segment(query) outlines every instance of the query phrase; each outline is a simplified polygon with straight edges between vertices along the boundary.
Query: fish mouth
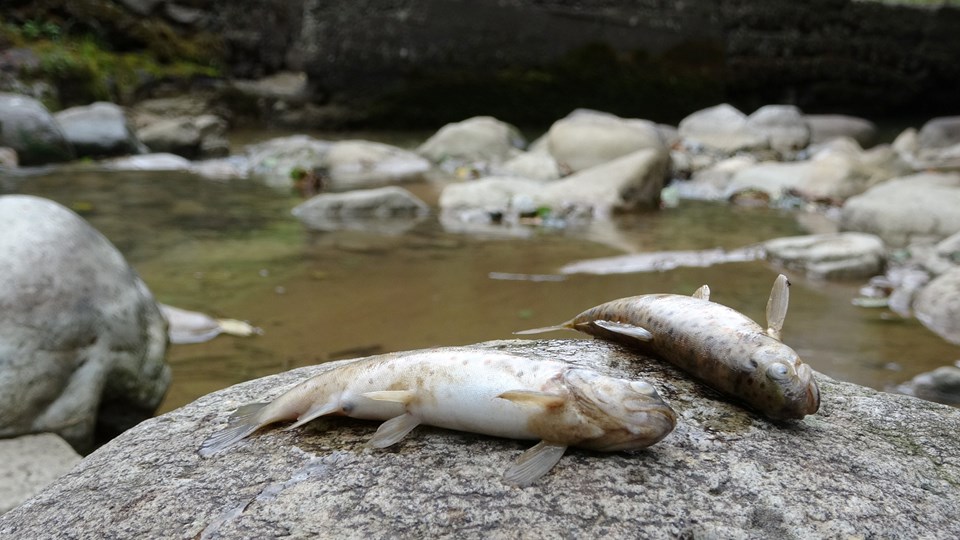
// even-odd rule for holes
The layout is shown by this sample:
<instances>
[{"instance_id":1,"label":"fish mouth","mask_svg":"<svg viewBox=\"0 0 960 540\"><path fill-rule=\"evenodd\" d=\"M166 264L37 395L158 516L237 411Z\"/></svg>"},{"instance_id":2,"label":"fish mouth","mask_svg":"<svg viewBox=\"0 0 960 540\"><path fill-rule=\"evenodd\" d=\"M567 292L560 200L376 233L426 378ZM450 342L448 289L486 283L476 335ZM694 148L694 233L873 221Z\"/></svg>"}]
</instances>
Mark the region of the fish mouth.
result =
<instances>
[{"instance_id":1,"label":"fish mouth","mask_svg":"<svg viewBox=\"0 0 960 540\"><path fill-rule=\"evenodd\" d=\"M645 417L643 421L630 427L619 430L617 435L607 438L604 443L589 445L595 449L605 451L615 451L641 449L652 445L663 439L674 429L677 419L675 411L667 405L651 408L645 412Z\"/></svg>"},{"instance_id":2,"label":"fish mouth","mask_svg":"<svg viewBox=\"0 0 960 540\"><path fill-rule=\"evenodd\" d=\"M803 410L804 414L812 414L818 412L820 405L820 394L818 385L812 371L809 365L803 364L798 371L801 381L806 382L805 393L804 397L805 401Z\"/></svg>"}]
</instances>

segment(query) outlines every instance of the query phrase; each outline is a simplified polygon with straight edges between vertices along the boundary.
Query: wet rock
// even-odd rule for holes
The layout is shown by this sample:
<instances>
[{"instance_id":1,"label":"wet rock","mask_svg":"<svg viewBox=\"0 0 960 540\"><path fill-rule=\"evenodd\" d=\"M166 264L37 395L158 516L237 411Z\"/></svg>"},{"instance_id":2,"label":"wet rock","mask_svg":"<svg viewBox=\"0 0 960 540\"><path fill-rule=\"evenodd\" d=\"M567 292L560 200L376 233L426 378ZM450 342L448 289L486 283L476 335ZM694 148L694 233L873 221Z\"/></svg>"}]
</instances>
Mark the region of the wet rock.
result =
<instances>
[{"instance_id":1,"label":"wet rock","mask_svg":"<svg viewBox=\"0 0 960 540\"><path fill-rule=\"evenodd\" d=\"M950 117L940 117L931 119L922 126L918 134L918 142L921 147L925 148L934 149L950 147L960 144L960 116L954 116Z\"/></svg>"},{"instance_id":2,"label":"wet rock","mask_svg":"<svg viewBox=\"0 0 960 540\"><path fill-rule=\"evenodd\" d=\"M111 169L122 170L151 171L173 171L178 170L185 171L191 169L192 163L186 158L176 155L168 153L151 153L107 160L103 162L104 166Z\"/></svg>"},{"instance_id":3,"label":"wet rock","mask_svg":"<svg viewBox=\"0 0 960 540\"><path fill-rule=\"evenodd\" d=\"M0 439L0 515L4 514L39 492L48 485L69 471L82 458L63 439L51 433L32 435L26 435L10 439Z\"/></svg>"},{"instance_id":4,"label":"wet rock","mask_svg":"<svg viewBox=\"0 0 960 540\"><path fill-rule=\"evenodd\" d=\"M17 152L20 165L27 166L68 161L74 158L74 153L61 128L54 118L40 102L33 98L18 94L0 93L0 146L12 148Z\"/></svg>"},{"instance_id":5,"label":"wet rock","mask_svg":"<svg viewBox=\"0 0 960 540\"><path fill-rule=\"evenodd\" d=\"M664 145L655 124L649 121L634 119L624 119L611 114L587 110L577 110L565 118L553 123L547 134L547 145L550 153L562 167L572 172L581 171L643 149L664 150Z\"/></svg>"},{"instance_id":6,"label":"wet rock","mask_svg":"<svg viewBox=\"0 0 960 540\"><path fill-rule=\"evenodd\" d=\"M915 240L930 239L937 241L960 231L960 178L960 174L923 173L895 179L882 183L846 201L841 213L841 226L842 230L866 232L878 235L890 246L904 246Z\"/></svg>"},{"instance_id":7,"label":"wet rock","mask_svg":"<svg viewBox=\"0 0 960 540\"><path fill-rule=\"evenodd\" d=\"M406 190L395 185L374 189L358 190L342 193L327 193L318 195L292 209L292 214L308 227L315 230L328 231L345 229L390 232L395 226L407 226L420 220L429 213L428 205Z\"/></svg>"},{"instance_id":8,"label":"wet rock","mask_svg":"<svg viewBox=\"0 0 960 540\"><path fill-rule=\"evenodd\" d=\"M249 147L246 152L250 163L250 174L258 178L271 187L288 188L293 187L293 179L291 174L297 171L312 171L324 168L326 155L332 146L330 142L318 140L304 135L275 138Z\"/></svg>"},{"instance_id":9,"label":"wet rock","mask_svg":"<svg viewBox=\"0 0 960 540\"><path fill-rule=\"evenodd\" d=\"M912 380L897 387L898 392L939 403L956 406L960 406L960 368L952 366L943 366L935 370L917 375Z\"/></svg>"},{"instance_id":10,"label":"wet rock","mask_svg":"<svg viewBox=\"0 0 960 540\"><path fill-rule=\"evenodd\" d=\"M763 190L775 201L787 194L797 195L809 200L839 203L854 195L862 193L871 187L887 180L896 174L904 172L909 168L900 161L896 153L887 146L880 146L864 152L853 139L833 139L830 143L814 149L812 157L808 161L792 162L765 162L739 170L732 177L727 187L727 197L746 190Z\"/></svg>"},{"instance_id":11,"label":"wet rock","mask_svg":"<svg viewBox=\"0 0 960 540\"><path fill-rule=\"evenodd\" d=\"M729 104L723 104L698 111L688 116L681 121L678 128L680 137L689 144L702 145L710 150L725 154L731 154L741 151L749 151L768 148L769 144L765 136L748 124L746 115Z\"/></svg>"},{"instance_id":12,"label":"wet rock","mask_svg":"<svg viewBox=\"0 0 960 540\"><path fill-rule=\"evenodd\" d=\"M582 217L604 217L613 212L655 207L666 180L668 159L666 151L642 150L555 181L544 183L526 179L490 177L474 181L447 185L441 194L439 204L446 214L462 214L467 221L475 216L474 210L479 210L494 220L504 219L513 220L524 214L545 211L559 215L567 215L573 212Z\"/></svg>"},{"instance_id":13,"label":"wet rock","mask_svg":"<svg viewBox=\"0 0 960 540\"><path fill-rule=\"evenodd\" d=\"M876 138L877 129L874 123L865 119L846 115L832 114L809 114L804 117L811 130L811 143L822 143L838 137L849 137L854 139L864 148L871 146Z\"/></svg>"},{"instance_id":14,"label":"wet rock","mask_svg":"<svg viewBox=\"0 0 960 540\"><path fill-rule=\"evenodd\" d=\"M59 112L54 115L63 130L67 140L74 148L79 157L104 157L143 153L147 149L137 138L122 108L112 103L98 102L90 105L70 108Z\"/></svg>"},{"instance_id":15,"label":"wet rock","mask_svg":"<svg viewBox=\"0 0 960 540\"><path fill-rule=\"evenodd\" d=\"M307 367L234 386L135 427L85 459L75 470L39 495L0 519L0 535L30 538L56 534L74 538L114 537L157 538L391 537L416 538L445 536L522 537L527 530L535 537L627 537L662 538L723 536L732 538L878 536L905 530L918 537L953 537L960 534L955 481L960 472L955 450L960 444L960 410L817 376L823 400L820 412L801 421L776 424L723 399L671 367L599 340L494 341L474 346L510 352L534 358L567 361L619 377L649 380L681 416L676 429L660 443L635 453L570 450L550 473L529 488L513 488L501 482L501 473L530 443L422 427L386 452L365 447L377 423L333 418L293 431L265 430L223 454L204 460L196 452L202 440L223 427L231 410L244 403L271 399L298 381L339 364ZM798 486L816 496L793 496L783 486Z\"/></svg>"},{"instance_id":16,"label":"wet rock","mask_svg":"<svg viewBox=\"0 0 960 540\"><path fill-rule=\"evenodd\" d=\"M881 272L884 264L885 250L883 242L879 237L869 234L849 232L845 233L821 234L780 238L764 242L763 246L769 260L788 268L801 270L811 277L819 279L857 279L870 277Z\"/></svg>"},{"instance_id":17,"label":"wet rock","mask_svg":"<svg viewBox=\"0 0 960 540\"><path fill-rule=\"evenodd\" d=\"M960 345L960 266L946 272L930 281L915 297L913 301L913 310L916 317L927 327L948 341Z\"/></svg>"},{"instance_id":18,"label":"wet rock","mask_svg":"<svg viewBox=\"0 0 960 540\"><path fill-rule=\"evenodd\" d=\"M202 115L194 117L180 117L158 120L138 130L137 135L152 152L172 153L191 159L223 156L229 154L229 146L225 137L226 121L214 115Z\"/></svg>"},{"instance_id":19,"label":"wet rock","mask_svg":"<svg viewBox=\"0 0 960 540\"><path fill-rule=\"evenodd\" d=\"M445 125L418 148L417 152L433 162L448 167L455 167L466 163L479 162L497 163L505 161L517 155L526 142L515 127L491 117L481 116Z\"/></svg>"},{"instance_id":20,"label":"wet rock","mask_svg":"<svg viewBox=\"0 0 960 540\"><path fill-rule=\"evenodd\" d=\"M72 212L54 202L31 196L12 195L0 197L0 276L0 364L0 438L38 432L56 432L80 451L91 449L95 432L114 435L152 415L170 383L170 370L163 360L167 341L165 323L149 290L110 242Z\"/></svg>"},{"instance_id":21,"label":"wet rock","mask_svg":"<svg viewBox=\"0 0 960 540\"><path fill-rule=\"evenodd\" d=\"M541 181L554 180L560 178L565 171L561 171L561 168L556 159L547 152L523 152L499 166L494 168L495 174L503 176L518 177Z\"/></svg>"},{"instance_id":22,"label":"wet rock","mask_svg":"<svg viewBox=\"0 0 960 540\"><path fill-rule=\"evenodd\" d=\"M14 149L6 147L0 147L0 168L16 168L19 164L18 155Z\"/></svg>"},{"instance_id":23,"label":"wet rock","mask_svg":"<svg viewBox=\"0 0 960 540\"><path fill-rule=\"evenodd\" d=\"M680 198L708 200L723 200L729 198L728 187L734 175L753 166L757 163L756 159L749 155L739 155L716 162L711 166L695 172L690 180L678 182L674 184L678 189Z\"/></svg>"},{"instance_id":24,"label":"wet rock","mask_svg":"<svg viewBox=\"0 0 960 540\"><path fill-rule=\"evenodd\" d=\"M391 145L361 140L349 140L332 143L322 162L329 181L329 188L335 190L355 189L399 182L420 180L431 167L430 162L416 154Z\"/></svg>"},{"instance_id":25,"label":"wet rock","mask_svg":"<svg viewBox=\"0 0 960 540\"><path fill-rule=\"evenodd\" d=\"M791 155L807 146L811 140L810 128L799 108L788 105L767 105L758 109L748 117L746 123L747 127L763 135L767 140L771 148L783 155Z\"/></svg>"}]
</instances>

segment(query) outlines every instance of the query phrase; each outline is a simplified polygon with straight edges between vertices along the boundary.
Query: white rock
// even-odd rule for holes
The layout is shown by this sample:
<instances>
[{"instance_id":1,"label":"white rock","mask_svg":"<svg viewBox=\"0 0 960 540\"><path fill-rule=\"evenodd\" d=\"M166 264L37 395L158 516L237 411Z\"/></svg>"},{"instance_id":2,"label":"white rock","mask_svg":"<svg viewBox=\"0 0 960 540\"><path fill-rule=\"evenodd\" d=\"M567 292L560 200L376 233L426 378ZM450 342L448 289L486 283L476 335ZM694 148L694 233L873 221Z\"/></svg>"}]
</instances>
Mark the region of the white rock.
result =
<instances>
[{"instance_id":1,"label":"white rock","mask_svg":"<svg viewBox=\"0 0 960 540\"><path fill-rule=\"evenodd\" d=\"M877 128L873 122L865 119L851 116L835 114L809 114L805 116L811 131L811 143L821 143L837 137L850 137L856 140L861 146L866 147L872 145L876 137Z\"/></svg>"},{"instance_id":2,"label":"white rock","mask_svg":"<svg viewBox=\"0 0 960 540\"><path fill-rule=\"evenodd\" d=\"M479 116L455 123L445 125L418 148L418 153L435 163L448 162L458 164L469 163L478 161L496 163L502 162L516 155L524 145L523 138L515 127L491 117Z\"/></svg>"},{"instance_id":3,"label":"white rock","mask_svg":"<svg viewBox=\"0 0 960 540\"><path fill-rule=\"evenodd\" d=\"M960 174L924 173L890 180L846 201L841 214L841 226L844 230L867 232L880 236L890 246L906 246L911 240L925 239L940 240L960 230Z\"/></svg>"},{"instance_id":4,"label":"white rock","mask_svg":"<svg viewBox=\"0 0 960 540\"><path fill-rule=\"evenodd\" d=\"M422 179L424 174L430 170L431 163L415 153L393 146L376 142L357 140L335 141L330 147L323 160L330 183L330 188L336 190L347 190Z\"/></svg>"},{"instance_id":5,"label":"white rock","mask_svg":"<svg viewBox=\"0 0 960 540\"><path fill-rule=\"evenodd\" d=\"M768 241L763 244L768 259L788 268L801 270L814 278L823 279L853 279L866 278L878 274L883 268L885 249L884 243L879 237L870 234L846 232L841 233L810 235L780 238Z\"/></svg>"},{"instance_id":6,"label":"white rock","mask_svg":"<svg viewBox=\"0 0 960 540\"><path fill-rule=\"evenodd\" d=\"M429 212L430 207L407 190L396 186L388 186L374 189L357 190L341 193L323 193L315 196L294 208L291 213L308 227L315 230L328 231L345 229L378 231L388 233L394 230L400 231L424 218Z\"/></svg>"},{"instance_id":7,"label":"white rock","mask_svg":"<svg viewBox=\"0 0 960 540\"><path fill-rule=\"evenodd\" d=\"M67 139L73 146L78 156L100 157L144 153L146 149L136 136L122 108L114 104L105 102L98 102L91 105L69 108L53 115L62 128Z\"/></svg>"},{"instance_id":8,"label":"white rock","mask_svg":"<svg viewBox=\"0 0 960 540\"><path fill-rule=\"evenodd\" d=\"M960 116L934 118L925 123L920 130L918 136L918 142L921 147L931 149L948 147L960 144Z\"/></svg>"},{"instance_id":9,"label":"white rock","mask_svg":"<svg viewBox=\"0 0 960 540\"><path fill-rule=\"evenodd\" d=\"M310 171L323 168L326 163L325 158L332 145L329 141L323 141L304 135L276 138L250 146L246 150L250 163L250 175L260 179L267 185L280 188L289 188L293 186L293 180L290 174L295 170Z\"/></svg>"},{"instance_id":10,"label":"white rock","mask_svg":"<svg viewBox=\"0 0 960 540\"><path fill-rule=\"evenodd\" d=\"M746 125L766 137L771 148L783 154L788 155L806 147L810 141L810 128L799 108L788 105L768 105L758 109L747 118Z\"/></svg>"},{"instance_id":11,"label":"white rock","mask_svg":"<svg viewBox=\"0 0 960 540\"><path fill-rule=\"evenodd\" d=\"M748 125L746 115L729 104L722 104L698 111L688 116L681 121L678 128L680 137L689 143L705 146L709 150L730 154L740 151L747 151L768 148L769 144L765 136Z\"/></svg>"},{"instance_id":12,"label":"white rock","mask_svg":"<svg viewBox=\"0 0 960 540\"><path fill-rule=\"evenodd\" d=\"M664 150L664 145L655 124L647 120L625 119L609 114L590 111L579 110L553 124L547 134L547 143L550 153L564 168L574 172L579 171L601 164L642 149Z\"/></svg>"},{"instance_id":13,"label":"white rock","mask_svg":"<svg viewBox=\"0 0 960 540\"><path fill-rule=\"evenodd\" d=\"M547 152L524 152L493 169L498 176L518 177L541 181L554 180L561 177L561 170L555 158Z\"/></svg>"}]
</instances>

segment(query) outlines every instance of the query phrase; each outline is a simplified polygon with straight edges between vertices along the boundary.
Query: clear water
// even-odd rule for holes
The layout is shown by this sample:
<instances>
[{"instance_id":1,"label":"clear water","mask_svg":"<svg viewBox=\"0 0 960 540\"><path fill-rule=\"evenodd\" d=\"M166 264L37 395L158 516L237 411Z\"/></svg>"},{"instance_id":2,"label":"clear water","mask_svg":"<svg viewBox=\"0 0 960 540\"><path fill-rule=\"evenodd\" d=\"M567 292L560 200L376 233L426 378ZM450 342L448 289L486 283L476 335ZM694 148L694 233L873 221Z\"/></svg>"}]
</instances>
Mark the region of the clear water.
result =
<instances>
[{"instance_id":1,"label":"clear water","mask_svg":"<svg viewBox=\"0 0 960 540\"><path fill-rule=\"evenodd\" d=\"M220 337L205 344L171 346L168 356L175 378L160 412L171 410L209 392L246 380L309 364L382 352L511 338L512 331L562 322L586 308L614 298L653 292L692 293L700 284L709 283L713 298L761 321L769 291L777 270L762 262L737 263L656 273L598 276L577 274L558 281L524 281L492 279L490 273L554 274L560 266L577 260L622 254L624 250L653 251L739 247L770 238L804 233L795 215L785 211L685 202L677 208L618 218L614 223L573 231L529 230L527 236L449 234L432 218L402 235L381 236L359 233L310 233L288 213L300 200L249 181L215 182L183 173L125 173L81 170L53 172L28 177L0 178L2 190L44 196L75 209L118 246L161 302L225 317L249 320L266 332L255 338ZM913 320L902 320L882 310L866 310L850 305L860 283L817 283L792 274L791 305L783 337L816 369L833 377L883 389L960 358L960 347L945 342ZM439 188L426 184L412 187L423 199L435 202Z\"/></svg>"}]
</instances>

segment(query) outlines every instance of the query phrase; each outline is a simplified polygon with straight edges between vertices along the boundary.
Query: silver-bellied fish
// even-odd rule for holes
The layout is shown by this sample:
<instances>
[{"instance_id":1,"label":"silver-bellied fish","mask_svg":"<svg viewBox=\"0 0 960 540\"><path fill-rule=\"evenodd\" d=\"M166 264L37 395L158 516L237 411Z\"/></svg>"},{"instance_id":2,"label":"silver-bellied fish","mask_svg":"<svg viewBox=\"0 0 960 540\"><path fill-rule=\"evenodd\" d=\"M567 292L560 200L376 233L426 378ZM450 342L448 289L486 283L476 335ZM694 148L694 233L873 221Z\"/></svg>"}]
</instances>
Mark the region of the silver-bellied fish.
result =
<instances>
[{"instance_id":1,"label":"silver-bellied fish","mask_svg":"<svg viewBox=\"0 0 960 540\"><path fill-rule=\"evenodd\" d=\"M614 378L560 361L536 360L508 353L466 348L427 350L363 359L330 369L304 381L269 403L257 403L238 408L226 428L212 435L201 445L200 454L206 457L225 450L264 426L286 420L296 420L287 429L295 428L323 415L341 415L360 419L385 420L368 444L380 449L395 444L420 424L501 437L540 440L504 473L506 483L523 486L536 481L558 462L568 445L607 452L643 448L662 440L675 426L677 416L647 381Z\"/></svg>"},{"instance_id":2,"label":"silver-bellied fish","mask_svg":"<svg viewBox=\"0 0 960 540\"><path fill-rule=\"evenodd\" d=\"M709 300L710 290L705 284L691 296L668 294L649 294L615 300L587 310L561 325L518 332L523 335L562 329L572 329L633 347L646 354L667 360L714 388L745 403L771 419L798 419L819 410L820 394L812 369L802 361L794 350L779 340L789 301L789 282L782 273L776 279L767 304L767 329L735 310Z\"/></svg>"}]
</instances>

